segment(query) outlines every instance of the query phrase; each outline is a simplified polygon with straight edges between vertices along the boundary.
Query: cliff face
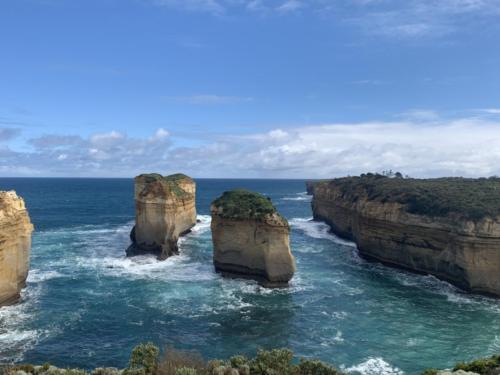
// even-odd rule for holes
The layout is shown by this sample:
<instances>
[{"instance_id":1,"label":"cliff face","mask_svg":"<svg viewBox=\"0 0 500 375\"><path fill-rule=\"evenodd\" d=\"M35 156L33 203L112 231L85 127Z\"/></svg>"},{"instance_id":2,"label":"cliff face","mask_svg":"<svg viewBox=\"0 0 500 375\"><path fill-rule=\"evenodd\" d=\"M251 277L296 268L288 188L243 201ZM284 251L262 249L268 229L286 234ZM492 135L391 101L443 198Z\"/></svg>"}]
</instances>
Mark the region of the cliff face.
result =
<instances>
[{"instance_id":1,"label":"cliff face","mask_svg":"<svg viewBox=\"0 0 500 375\"><path fill-rule=\"evenodd\" d=\"M14 302L19 298L20 290L25 286L25 282L28 275L31 244L31 235L33 228L29 216L22 198L18 197L14 191L0 191L0 306Z\"/></svg>"},{"instance_id":2,"label":"cliff face","mask_svg":"<svg viewBox=\"0 0 500 375\"><path fill-rule=\"evenodd\" d=\"M179 174L164 177L157 174L146 174L135 177L135 188L136 222L131 234L132 245L127 250L127 255L131 256L146 253L153 253L158 255L159 259L165 259L170 256L178 253L177 241L180 236L188 232L196 223L195 191L196 189L195 182L187 176Z\"/></svg>"},{"instance_id":3,"label":"cliff face","mask_svg":"<svg viewBox=\"0 0 500 375\"><path fill-rule=\"evenodd\" d=\"M500 296L500 218L485 217L474 221L454 214L440 217L409 213L406 205L396 202L376 200L369 196L369 192L360 189L347 193L336 180L325 183L314 184L312 206L314 219L323 220L331 226L333 232L356 242L361 255L391 265L422 273L431 274L471 292Z\"/></svg>"},{"instance_id":4,"label":"cliff face","mask_svg":"<svg viewBox=\"0 0 500 375\"><path fill-rule=\"evenodd\" d=\"M214 265L218 272L233 274L255 279L262 282L265 287L285 286L295 273L295 260L291 252L289 244L289 226L286 220L276 212L274 208L266 198L251 192L239 191L228 192L211 205L212 220L211 226L214 249ZM266 205L265 210L260 210L259 203ZM227 205L221 200L226 198L231 202ZM251 201L245 201L249 196ZM257 197L257 201L252 200Z\"/></svg>"}]
</instances>

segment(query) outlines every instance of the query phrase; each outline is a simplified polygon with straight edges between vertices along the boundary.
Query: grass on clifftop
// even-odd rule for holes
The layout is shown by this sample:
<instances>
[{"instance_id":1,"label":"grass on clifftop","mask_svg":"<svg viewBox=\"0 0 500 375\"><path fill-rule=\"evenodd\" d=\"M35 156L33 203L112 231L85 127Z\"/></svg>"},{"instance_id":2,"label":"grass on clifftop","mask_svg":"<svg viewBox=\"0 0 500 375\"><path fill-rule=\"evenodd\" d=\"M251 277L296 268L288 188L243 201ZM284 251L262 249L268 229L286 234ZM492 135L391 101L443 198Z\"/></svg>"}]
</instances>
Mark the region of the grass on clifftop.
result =
<instances>
[{"instance_id":1,"label":"grass on clifftop","mask_svg":"<svg viewBox=\"0 0 500 375\"><path fill-rule=\"evenodd\" d=\"M472 179L468 178L452 177L429 179L421 179L389 177L377 174L368 173L357 177L351 177L339 178L328 181L318 182L320 184L332 184L339 186L344 196L354 202L365 194L369 199L382 202L395 202L405 205L409 213L438 217L457 216L475 221L488 217L496 217L500 215L500 178L496 177Z\"/></svg>"},{"instance_id":2,"label":"grass on clifftop","mask_svg":"<svg viewBox=\"0 0 500 375\"><path fill-rule=\"evenodd\" d=\"M269 198L264 196L261 194L242 189L233 190L224 192L223 195L212 202L213 205L218 208L222 208L220 216L225 218L240 219L262 219L268 215L275 213L279 214ZM288 224L285 218L280 215L284 222Z\"/></svg>"},{"instance_id":3,"label":"grass on clifftop","mask_svg":"<svg viewBox=\"0 0 500 375\"><path fill-rule=\"evenodd\" d=\"M179 186L178 182L182 180L186 180L193 181L190 177L182 173L178 173L166 176L156 173L151 173L147 174L142 174L136 177L137 178L145 179L143 180L148 183L160 182L166 189L175 193L177 197L181 198L186 196L188 193Z\"/></svg>"}]
</instances>

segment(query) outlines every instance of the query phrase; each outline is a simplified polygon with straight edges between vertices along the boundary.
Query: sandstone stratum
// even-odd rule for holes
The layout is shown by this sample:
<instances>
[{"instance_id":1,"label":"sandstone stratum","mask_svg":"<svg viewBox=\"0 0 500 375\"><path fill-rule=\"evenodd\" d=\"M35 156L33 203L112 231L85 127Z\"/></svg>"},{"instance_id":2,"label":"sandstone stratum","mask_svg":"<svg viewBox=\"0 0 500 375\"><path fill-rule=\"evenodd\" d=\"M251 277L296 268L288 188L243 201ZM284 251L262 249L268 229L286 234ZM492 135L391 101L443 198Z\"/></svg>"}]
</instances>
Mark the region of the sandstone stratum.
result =
<instances>
[{"instance_id":1,"label":"sandstone stratum","mask_svg":"<svg viewBox=\"0 0 500 375\"><path fill-rule=\"evenodd\" d=\"M158 174L143 174L135 177L135 208L136 214L135 225L130 234L132 243L127 250L127 255L131 256L149 253L155 254L162 260L178 253L178 241L179 237L189 232L196 223L196 215L195 198L196 186L194 180L183 174L176 174L165 176Z\"/></svg>"},{"instance_id":2,"label":"sandstone stratum","mask_svg":"<svg viewBox=\"0 0 500 375\"><path fill-rule=\"evenodd\" d=\"M433 275L471 292L500 297L500 178L467 179L463 178L418 179L404 178L394 178L372 174L366 174L359 177L349 177L316 182L308 187L313 195L312 206L314 219L325 221L336 235L355 241L361 255L369 259L420 273Z\"/></svg>"},{"instance_id":3,"label":"sandstone stratum","mask_svg":"<svg viewBox=\"0 0 500 375\"><path fill-rule=\"evenodd\" d=\"M25 204L22 198L17 196L16 192L12 191L0 191L0 306L9 304L16 302L20 295L21 289L25 286L29 268L29 262L31 246L31 236L33 229Z\"/></svg>"},{"instance_id":4,"label":"sandstone stratum","mask_svg":"<svg viewBox=\"0 0 500 375\"><path fill-rule=\"evenodd\" d=\"M293 276L295 271L295 260L291 252L289 242L289 225L286 219L279 214L269 199L257 193L244 190L235 190L226 192L212 203L211 208L212 221L211 226L214 250L213 259L216 271L224 274L241 276L258 280L265 286L270 287L286 286L289 281Z\"/></svg>"}]
</instances>

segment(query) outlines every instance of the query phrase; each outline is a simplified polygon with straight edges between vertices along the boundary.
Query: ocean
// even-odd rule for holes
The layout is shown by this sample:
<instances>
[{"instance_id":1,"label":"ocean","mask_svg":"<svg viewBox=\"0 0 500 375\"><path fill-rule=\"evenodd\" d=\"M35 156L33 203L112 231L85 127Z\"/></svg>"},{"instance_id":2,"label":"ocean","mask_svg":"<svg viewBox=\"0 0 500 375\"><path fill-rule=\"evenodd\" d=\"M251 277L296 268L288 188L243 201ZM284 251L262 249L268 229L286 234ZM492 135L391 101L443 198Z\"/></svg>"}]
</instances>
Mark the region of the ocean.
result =
<instances>
[{"instance_id":1,"label":"ocean","mask_svg":"<svg viewBox=\"0 0 500 375\"><path fill-rule=\"evenodd\" d=\"M331 234L326 225L311 219L310 196L306 196L304 180L239 180L197 179L197 206L199 223L180 241L180 255L161 262L149 255L126 259L125 254L134 218L133 179L34 179L0 178L0 190L15 189L25 200L36 229L33 236L31 269L21 303L0 308L0 362L50 363L66 367L126 366L131 348L140 342L151 341L163 348L167 346L198 351L206 358L224 358L237 353L253 355L258 348L289 347L299 356L320 358L355 374L417 374L427 367L446 368L459 361L500 353L500 301L485 297L469 295L433 277L418 275L368 262L359 257L354 245ZM238 187L250 189L267 195L291 224L291 247L297 262L297 273L287 289L264 289L253 281L222 278L213 269L209 210L210 202L224 191Z\"/></svg>"}]
</instances>

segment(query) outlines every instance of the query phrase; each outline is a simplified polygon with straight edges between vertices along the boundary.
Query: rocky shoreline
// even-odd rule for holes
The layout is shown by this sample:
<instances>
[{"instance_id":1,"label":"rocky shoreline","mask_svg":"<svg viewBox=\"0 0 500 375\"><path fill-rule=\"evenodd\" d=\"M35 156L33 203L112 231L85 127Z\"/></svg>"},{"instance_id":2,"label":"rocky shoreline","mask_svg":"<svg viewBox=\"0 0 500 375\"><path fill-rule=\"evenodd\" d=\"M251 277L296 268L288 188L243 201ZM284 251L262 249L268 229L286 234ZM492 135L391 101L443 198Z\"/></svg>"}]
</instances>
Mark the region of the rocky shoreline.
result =
<instances>
[{"instance_id":1,"label":"rocky shoreline","mask_svg":"<svg viewBox=\"0 0 500 375\"><path fill-rule=\"evenodd\" d=\"M450 208L446 211L440 210L439 201L433 202L421 201L434 194L436 200L442 199L432 189L442 188L441 184L452 185L452 187L439 194L458 195L453 191L453 183L464 184L462 180L430 180L394 179L378 175L364 175L360 177L342 178L312 183L308 188L313 195L312 206L314 219L326 222L334 233L356 243L360 254L367 259L379 261L385 264L403 268L419 273L430 274L449 282L467 291L500 297L500 217L487 214L480 216L474 206L469 207L473 198L464 203L470 204L460 211ZM465 180L466 188L471 185L471 194L481 188L480 184ZM500 181L488 181L488 185L500 186ZM416 187L424 186L424 194L419 196L420 192Z\"/></svg>"}]
</instances>

